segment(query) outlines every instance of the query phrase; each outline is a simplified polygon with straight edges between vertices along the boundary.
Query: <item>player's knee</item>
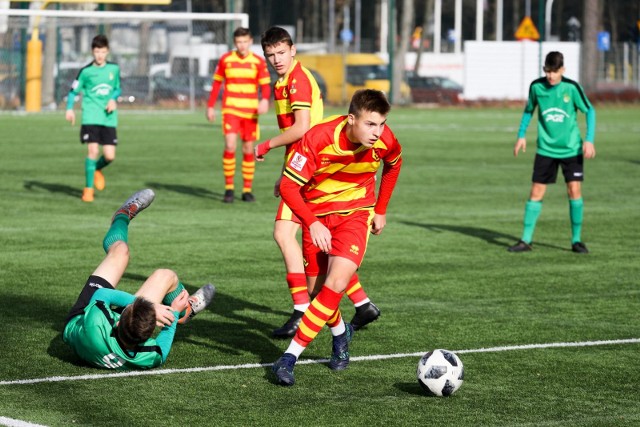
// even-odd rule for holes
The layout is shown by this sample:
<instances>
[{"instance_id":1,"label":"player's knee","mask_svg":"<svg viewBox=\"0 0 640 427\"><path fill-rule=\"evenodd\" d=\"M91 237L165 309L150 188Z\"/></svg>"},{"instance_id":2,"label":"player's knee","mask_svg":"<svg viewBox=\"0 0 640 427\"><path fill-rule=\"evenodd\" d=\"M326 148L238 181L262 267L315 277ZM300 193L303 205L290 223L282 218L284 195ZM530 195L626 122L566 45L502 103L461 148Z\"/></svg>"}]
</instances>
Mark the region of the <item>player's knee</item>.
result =
<instances>
[{"instance_id":1,"label":"player's knee","mask_svg":"<svg viewBox=\"0 0 640 427\"><path fill-rule=\"evenodd\" d=\"M156 280L173 285L177 284L178 280L178 276L173 270L167 269L158 269L153 272L152 277Z\"/></svg>"},{"instance_id":2,"label":"player's knee","mask_svg":"<svg viewBox=\"0 0 640 427\"><path fill-rule=\"evenodd\" d=\"M115 256L121 258L129 258L129 247L127 243L121 240L114 242L109 248L108 253L111 256Z\"/></svg>"}]
</instances>

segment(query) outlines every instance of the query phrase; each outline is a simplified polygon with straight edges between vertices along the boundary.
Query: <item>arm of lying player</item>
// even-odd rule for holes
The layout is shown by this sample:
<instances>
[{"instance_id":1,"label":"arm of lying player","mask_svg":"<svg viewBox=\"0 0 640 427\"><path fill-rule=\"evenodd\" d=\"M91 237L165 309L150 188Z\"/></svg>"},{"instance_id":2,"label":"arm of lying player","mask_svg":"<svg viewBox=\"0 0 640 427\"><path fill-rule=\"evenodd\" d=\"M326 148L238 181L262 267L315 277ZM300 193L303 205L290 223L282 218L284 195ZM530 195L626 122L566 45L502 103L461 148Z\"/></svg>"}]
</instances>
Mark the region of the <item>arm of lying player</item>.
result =
<instances>
[{"instance_id":1,"label":"arm of lying player","mask_svg":"<svg viewBox=\"0 0 640 427\"><path fill-rule=\"evenodd\" d=\"M170 352L175 335L176 330L178 322L178 312L175 312L175 319L170 325L164 326L156 338L156 344L160 347L162 354L162 363L165 362Z\"/></svg>"},{"instance_id":2,"label":"arm of lying player","mask_svg":"<svg viewBox=\"0 0 640 427\"><path fill-rule=\"evenodd\" d=\"M125 307L135 301L135 296L126 292L113 289L100 288L96 291L90 299L90 303L97 300L102 301L109 306Z\"/></svg>"},{"instance_id":3,"label":"arm of lying player","mask_svg":"<svg viewBox=\"0 0 640 427\"><path fill-rule=\"evenodd\" d=\"M156 342L161 349L162 355L162 363L165 362L169 354L174 339L180 312L186 309L188 305L188 292L184 289L172 302L170 307L173 317L172 321L164 325L158 325L163 327L161 331L156 338Z\"/></svg>"},{"instance_id":4,"label":"arm of lying player","mask_svg":"<svg viewBox=\"0 0 640 427\"><path fill-rule=\"evenodd\" d=\"M300 192L300 185L286 176L281 177L280 190L280 194L283 200L296 216L300 219L304 226L308 227L313 243L324 252L327 253L331 250L331 235L329 231L317 218L307 206Z\"/></svg>"}]
</instances>

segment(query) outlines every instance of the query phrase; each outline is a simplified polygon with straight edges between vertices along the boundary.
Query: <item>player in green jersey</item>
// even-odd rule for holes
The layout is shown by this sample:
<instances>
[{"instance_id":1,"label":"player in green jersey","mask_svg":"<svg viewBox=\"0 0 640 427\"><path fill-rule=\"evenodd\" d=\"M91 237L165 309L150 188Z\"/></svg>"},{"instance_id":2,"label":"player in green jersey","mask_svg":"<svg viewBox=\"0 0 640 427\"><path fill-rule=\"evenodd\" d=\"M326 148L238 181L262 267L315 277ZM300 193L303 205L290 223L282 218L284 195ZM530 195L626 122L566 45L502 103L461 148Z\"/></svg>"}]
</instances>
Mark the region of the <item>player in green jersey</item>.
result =
<instances>
[{"instance_id":1,"label":"player in green jersey","mask_svg":"<svg viewBox=\"0 0 640 427\"><path fill-rule=\"evenodd\" d=\"M204 286L190 296L173 271L166 269L158 269L145 281L134 295L115 289L125 271L129 260L128 233L129 222L141 211L150 205L155 196L153 190L147 189L135 193L114 214L111 225L103 241L103 248L107 254L89 278L67 317L62 339L85 361L94 366L111 369L147 369L159 366L165 362L172 346L177 324L186 322L209 305L216 289L210 284ZM157 325L162 328L156 338L151 337Z\"/></svg>"},{"instance_id":2,"label":"player in green jersey","mask_svg":"<svg viewBox=\"0 0 640 427\"><path fill-rule=\"evenodd\" d=\"M88 153L85 163L85 187L83 191L82 200L86 202L92 202L94 198L94 185L97 190L105 189L105 180L101 170L115 159L117 140L116 128L118 119L116 101L121 92L120 85L120 71L117 65L106 60L109 50L109 45L107 37L103 35L96 35L92 41L92 52L94 60L89 64L80 70L68 94L67 107L65 119L75 125L75 114L72 108L77 94L82 94L82 123L80 131L80 137L81 143L88 143ZM103 153L100 157L100 145L103 149Z\"/></svg>"},{"instance_id":3,"label":"player in green jersey","mask_svg":"<svg viewBox=\"0 0 640 427\"><path fill-rule=\"evenodd\" d=\"M581 238L583 215L583 202L580 184L583 180L583 159L595 158L594 138L596 122L595 111L579 83L562 76L565 70L562 52L553 51L546 56L544 68L545 77L534 80L530 86L528 101L521 120L518 136L514 149L514 156L518 156L519 150L526 151L525 133L535 108L538 107L538 127L537 150L534 163L531 192L525 206L523 234L519 242L507 249L511 252L524 252L532 250L532 239L537 220L542 208L542 201L548 184L555 183L559 166L561 167L567 187L571 225L571 235L572 251L578 253L589 253ZM586 135L583 143L576 119L578 109L586 115Z\"/></svg>"}]
</instances>

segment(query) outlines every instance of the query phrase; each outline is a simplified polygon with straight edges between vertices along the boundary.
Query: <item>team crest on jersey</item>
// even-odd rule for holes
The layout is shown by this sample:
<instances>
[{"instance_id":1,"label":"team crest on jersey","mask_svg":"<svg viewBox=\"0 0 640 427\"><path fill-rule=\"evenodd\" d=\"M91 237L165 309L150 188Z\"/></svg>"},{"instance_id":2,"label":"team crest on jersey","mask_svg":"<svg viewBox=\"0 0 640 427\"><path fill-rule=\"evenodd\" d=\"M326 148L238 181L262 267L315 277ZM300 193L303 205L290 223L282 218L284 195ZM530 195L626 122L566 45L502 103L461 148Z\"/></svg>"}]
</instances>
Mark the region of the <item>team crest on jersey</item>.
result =
<instances>
[{"instance_id":1,"label":"team crest on jersey","mask_svg":"<svg viewBox=\"0 0 640 427\"><path fill-rule=\"evenodd\" d=\"M563 97L563 101L566 103L569 103L571 98L570 98L569 94L565 93Z\"/></svg>"},{"instance_id":2,"label":"team crest on jersey","mask_svg":"<svg viewBox=\"0 0 640 427\"><path fill-rule=\"evenodd\" d=\"M295 94L297 91L296 86L297 80L295 79L293 79L290 86L290 92L291 94Z\"/></svg>"},{"instance_id":3,"label":"team crest on jersey","mask_svg":"<svg viewBox=\"0 0 640 427\"><path fill-rule=\"evenodd\" d=\"M110 72L109 75L109 80L113 80L114 78L114 76L112 72Z\"/></svg>"},{"instance_id":4,"label":"team crest on jersey","mask_svg":"<svg viewBox=\"0 0 640 427\"><path fill-rule=\"evenodd\" d=\"M304 156L296 152L295 152L289 164L290 167L298 171L302 171L302 170L308 159Z\"/></svg>"}]
</instances>

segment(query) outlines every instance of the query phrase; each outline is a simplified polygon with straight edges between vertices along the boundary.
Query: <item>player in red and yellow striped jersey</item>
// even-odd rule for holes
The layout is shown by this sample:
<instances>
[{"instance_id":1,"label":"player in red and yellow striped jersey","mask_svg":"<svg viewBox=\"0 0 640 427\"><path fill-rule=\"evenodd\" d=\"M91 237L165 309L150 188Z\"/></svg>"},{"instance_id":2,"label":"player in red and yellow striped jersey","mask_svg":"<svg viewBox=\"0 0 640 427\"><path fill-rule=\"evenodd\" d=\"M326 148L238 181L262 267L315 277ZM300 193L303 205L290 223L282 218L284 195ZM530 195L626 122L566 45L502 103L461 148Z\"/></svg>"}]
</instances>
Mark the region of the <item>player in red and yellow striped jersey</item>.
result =
<instances>
[{"instance_id":1,"label":"player in red and yellow striped jersey","mask_svg":"<svg viewBox=\"0 0 640 427\"><path fill-rule=\"evenodd\" d=\"M333 348L329 367L334 370L345 369L350 361L348 347L353 334L353 328L341 319L339 304L350 280L360 265L366 250L369 232L376 235L381 233L386 224L386 209L398 178L402 162L401 147L393 133L385 124L390 106L383 92L368 89L357 91L353 96L348 115L328 120L315 126L305 134L301 141L295 144L287 161L280 186L280 193L285 202L303 223L303 249L308 286L318 294L304 314L295 336L283 356L273 365L278 384L289 386L294 384L293 368L300 355L326 323L330 327L333 337ZM376 172L383 165L379 194L375 196Z\"/></svg>"},{"instance_id":2,"label":"player in red and yellow striped jersey","mask_svg":"<svg viewBox=\"0 0 640 427\"><path fill-rule=\"evenodd\" d=\"M322 121L323 111L323 103L318 85L312 74L295 59L296 49L288 32L280 27L272 27L263 34L261 42L266 58L279 77L274 86L275 107L280 134L256 146L256 160L261 161L271 148L285 146L287 156L293 143L297 141L313 126ZM281 201L276 217L274 228L274 237L283 255L287 274L286 279L294 305L294 311L285 324L272 332L275 338L288 338L294 335L304 312L310 303L301 249L296 238L296 234L300 227L300 222L285 203ZM380 311L369 299L361 285L358 276L354 275L347 289L347 294L356 307L356 314L352 320L355 330L379 318ZM279 197L279 178L274 189L274 196Z\"/></svg>"},{"instance_id":3,"label":"player in red and yellow striped jersey","mask_svg":"<svg viewBox=\"0 0 640 427\"><path fill-rule=\"evenodd\" d=\"M237 49L222 55L213 77L213 84L208 103L207 118L210 122L216 121L214 108L223 81L225 85L222 102L222 127L225 140L225 148L223 154L223 172L225 180L225 193L223 201L228 204L234 202L234 178L236 167L235 151L238 133L243 142L242 149L243 155L242 168L243 184L242 201L255 202L252 192L252 187L255 169L255 162L253 142L260 138L258 119L258 115L267 112L269 99L271 93L270 77L265 60L250 50L253 40L249 29L240 27L234 31L234 44ZM258 94L260 88L260 100Z\"/></svg>"}]
</instances>

